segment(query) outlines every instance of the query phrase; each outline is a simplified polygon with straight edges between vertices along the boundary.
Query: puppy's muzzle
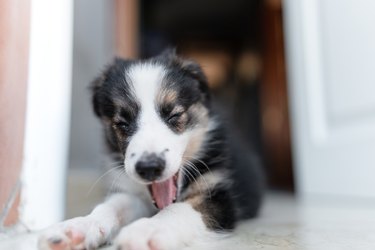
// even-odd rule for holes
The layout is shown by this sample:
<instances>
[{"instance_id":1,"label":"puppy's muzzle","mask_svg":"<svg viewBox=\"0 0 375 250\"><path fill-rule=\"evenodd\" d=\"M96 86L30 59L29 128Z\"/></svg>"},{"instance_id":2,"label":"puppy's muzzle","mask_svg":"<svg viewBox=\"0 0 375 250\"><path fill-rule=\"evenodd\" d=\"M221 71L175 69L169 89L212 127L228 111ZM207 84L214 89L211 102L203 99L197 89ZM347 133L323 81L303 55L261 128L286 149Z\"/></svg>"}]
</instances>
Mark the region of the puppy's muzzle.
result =
<instances>
[{"instance_id":1,"label":"puppy's muzzle","mask_svg":"<svg viewBox=\"0 0 375 250\"><path fill-rule=\"evenodd\" d=\"M160 156L157 155L153 153L151 154L146 153L142 155L142 156L138 161L135 166L135 169L137 173L140 177L146 181L154 181L161 177L163 172L165 168L166 163L164 157Z\"/></svg>"}]
</instances>

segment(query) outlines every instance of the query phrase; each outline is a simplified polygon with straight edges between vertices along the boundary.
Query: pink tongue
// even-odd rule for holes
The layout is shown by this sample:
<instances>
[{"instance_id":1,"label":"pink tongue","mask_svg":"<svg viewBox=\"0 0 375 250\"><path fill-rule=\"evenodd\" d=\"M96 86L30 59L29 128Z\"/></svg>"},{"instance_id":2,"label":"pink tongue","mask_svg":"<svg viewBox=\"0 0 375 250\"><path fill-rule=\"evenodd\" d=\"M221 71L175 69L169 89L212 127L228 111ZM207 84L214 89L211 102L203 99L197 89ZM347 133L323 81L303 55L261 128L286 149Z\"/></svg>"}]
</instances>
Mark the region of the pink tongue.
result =
<instances>
[{"instance_id":1,"label":"pink tongue","mask_svg":"<svg viewBox=\"0 0 375 250\"><path fill-rule=\"evenodd\" d=\"M152 183L151 187L152 191L152 194L158 208L161 209L171 204L176 196L176 187L174 184L173 176L171 178L163 182L159 183Z\"/></svg>"}]
</instances>

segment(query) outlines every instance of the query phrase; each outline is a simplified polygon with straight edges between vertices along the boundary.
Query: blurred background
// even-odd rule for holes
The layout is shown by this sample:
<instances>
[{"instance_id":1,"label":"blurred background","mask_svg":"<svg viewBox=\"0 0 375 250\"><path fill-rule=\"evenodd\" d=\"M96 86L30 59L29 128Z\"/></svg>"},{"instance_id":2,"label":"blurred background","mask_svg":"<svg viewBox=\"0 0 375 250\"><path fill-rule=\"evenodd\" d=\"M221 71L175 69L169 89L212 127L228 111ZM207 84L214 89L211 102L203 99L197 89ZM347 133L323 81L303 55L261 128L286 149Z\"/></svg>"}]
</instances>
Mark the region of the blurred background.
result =
<instances>
[{"instance_id":1,"label":"blurred background","mask_svg":"<svg viewBox=\"0 0 375 250\"><path fill-rule=\"evenodd\" d=\"M55 221L88 213L105 195L103 172L110 162L107 158L100 124L92 112L89 84L115 55L127 58L145 58L156 55L168 47L175 47L179 54L198 61L207 75L217 109L249 146L261 156L270 192L286 192L301 199L324 197L331 199L360 199L373 201L375 197L375 182L371 179L375 174L375 77L373 70L375 63L375 32L372 28L375 18L371 11L375 8L375 2L368 0L351 1L347 0L199 0L92 0L58 1L51 3L45 0L4 1L0 9L0 24L3 29L0 47L0 104L0 139L5 146L0 147L0 221L2 226L14 224L20 219L31 228L41 228ZM9 70L9 57L16 58L12 62ZM19 135L14 143L14 133Z\"/></svg>"}]
</instances>

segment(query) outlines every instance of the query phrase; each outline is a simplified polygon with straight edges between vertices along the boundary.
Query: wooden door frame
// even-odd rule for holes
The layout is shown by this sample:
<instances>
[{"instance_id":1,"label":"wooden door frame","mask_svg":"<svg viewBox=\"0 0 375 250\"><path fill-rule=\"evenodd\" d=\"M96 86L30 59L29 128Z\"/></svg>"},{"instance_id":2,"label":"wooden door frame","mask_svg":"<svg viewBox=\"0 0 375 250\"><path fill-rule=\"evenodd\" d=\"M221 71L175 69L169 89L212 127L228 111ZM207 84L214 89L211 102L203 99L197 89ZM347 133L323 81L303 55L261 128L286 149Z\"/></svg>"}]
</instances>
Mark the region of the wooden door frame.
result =
<instances>
[{"instance_id":1,"label":"wooden door frame","mask_svg":"<svg viewBox=\"0 0 375 250\"><path fill-rule=\"evenodd\" d=\"M139 19L140 13L140 6L139 0L115 0L115 10L114 8L115 16L115 50L117 56L124 58L138 58L140 53L139 48L139 31L140 23Z\"/></svg>"}]
</instances>

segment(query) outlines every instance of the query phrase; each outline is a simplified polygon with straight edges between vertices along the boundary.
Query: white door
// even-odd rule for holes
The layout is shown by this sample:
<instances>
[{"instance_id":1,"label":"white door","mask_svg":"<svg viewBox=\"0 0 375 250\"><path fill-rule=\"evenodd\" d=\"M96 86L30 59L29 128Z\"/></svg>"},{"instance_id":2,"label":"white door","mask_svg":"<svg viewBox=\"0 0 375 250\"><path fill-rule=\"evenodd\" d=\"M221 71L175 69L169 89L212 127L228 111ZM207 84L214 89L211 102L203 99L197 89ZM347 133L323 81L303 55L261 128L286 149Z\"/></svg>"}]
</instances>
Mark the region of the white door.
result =
<instances>
[{"instance_id":1,"label":"white door","mask_svg":"<svg viewBox=\"0 0 375 250\"><path fill-rule=\"evenodd\" d=\"M290 102L292 122L293 146L297 186L298 192L304 197L310 197L314 195L325 195L361 197L368 197L375 198L375 13L375 0L284 0L284 11Z\"/></svg>"}]
</instances>

